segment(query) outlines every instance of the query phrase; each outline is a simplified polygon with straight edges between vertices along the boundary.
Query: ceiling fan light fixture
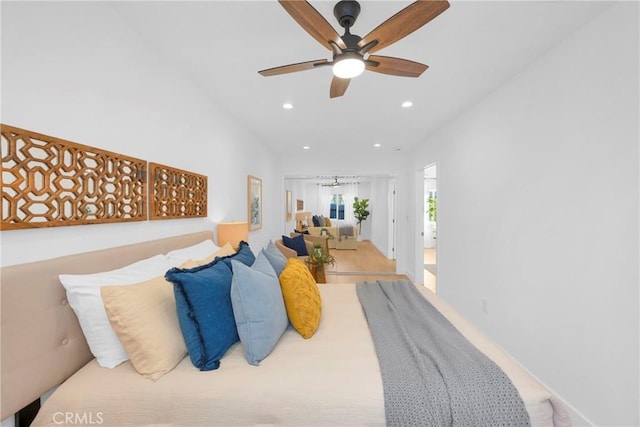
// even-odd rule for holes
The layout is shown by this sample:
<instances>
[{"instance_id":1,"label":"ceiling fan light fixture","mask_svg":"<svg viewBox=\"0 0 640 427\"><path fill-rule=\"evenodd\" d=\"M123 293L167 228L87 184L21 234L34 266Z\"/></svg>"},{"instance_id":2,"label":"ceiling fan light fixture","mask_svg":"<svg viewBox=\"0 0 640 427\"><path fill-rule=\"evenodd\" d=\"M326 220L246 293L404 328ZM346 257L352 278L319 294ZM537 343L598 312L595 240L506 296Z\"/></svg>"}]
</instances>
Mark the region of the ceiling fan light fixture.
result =
<instances>
[{"instance_id":1,"label":"ceiling fan light fixture","mask_svg":"<svg viewBox=\"0 0 640 427\"><path fill-rule=\"evenodd\" d=\"M365 69L365 65L362 59L356 54L345 57L335 62L332 69L333 73L336 77L346 79L350 79L360 75Z\"/></svg>"},{"instance_id":2,"label":"ceiling fan light fixture","mask_svg":"<svg viewBox=\"0 0 640 427\"><path fill-rule=\"evenodd\" d=\"M339 182L337 177L335 177L333 182L323 183L319 185L322 185L324 187L340 187L341 185L341 183Z\"/></svg>"}]
</instances>

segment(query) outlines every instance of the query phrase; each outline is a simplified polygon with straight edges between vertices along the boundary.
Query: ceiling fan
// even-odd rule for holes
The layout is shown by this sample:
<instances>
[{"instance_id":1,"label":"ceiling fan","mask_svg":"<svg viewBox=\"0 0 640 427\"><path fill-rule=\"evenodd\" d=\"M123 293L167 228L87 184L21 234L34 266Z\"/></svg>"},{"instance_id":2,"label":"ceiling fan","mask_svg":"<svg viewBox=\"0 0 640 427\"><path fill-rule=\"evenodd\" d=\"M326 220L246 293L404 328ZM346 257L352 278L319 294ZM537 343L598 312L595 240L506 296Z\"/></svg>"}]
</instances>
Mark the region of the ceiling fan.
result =
<instances>
[{"instance_id":1,"label":"ceiling fan","mask_svg":"<svg viewBox=\"0 0 640 427\"><path fill-rule=\"evenodd\" d=\"M338 187L342 184L340 184L337 177L335 177L333 182L326 183L322 183L321 185L327 187Z\"/></svg>"},{"instance_id":2,"label":"ceiling fan","mask_svg":"<svg viewBox=\"0 0 640 427\"><path fill-rule=\"evenodd\" d=\"M419 77L429 66L405 59L371 54L398 41L424 25L446 10L450 6L447 0L418 0L403 9L377 27L363 38L349 32L360 12L360 4L355 0L340 0L334 7L334 15L346 32L341 37L318 11L306 1L294 0L279 0L279 2L298 24L322 45L333 52L333 61L322 59L286 65L259 71L262 76L271 76L313 69L317 67L332 65L334 75L330 89L330 99L344 95L352 78L367 70L396 76Z\"/></svg>"}]
</instances>

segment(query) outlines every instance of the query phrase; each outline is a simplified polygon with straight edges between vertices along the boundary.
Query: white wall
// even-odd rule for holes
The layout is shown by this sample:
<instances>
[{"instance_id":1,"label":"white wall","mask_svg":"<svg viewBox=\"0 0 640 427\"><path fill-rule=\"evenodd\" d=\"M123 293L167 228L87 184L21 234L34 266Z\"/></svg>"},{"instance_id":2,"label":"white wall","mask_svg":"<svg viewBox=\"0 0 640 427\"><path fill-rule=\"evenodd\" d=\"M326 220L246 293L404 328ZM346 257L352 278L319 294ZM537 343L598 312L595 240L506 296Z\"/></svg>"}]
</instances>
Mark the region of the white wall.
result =
<instances>
[{"instance_id":1,"label":"white wall","mask_svg":"<svg viewBox=\"0 0 640 427\"><path fill-rule=\"evenodd\" d=\"M79 226L2 232L2 266L210 228L217 222L247 220L247 174L263 179L263 229L250 233L250 245L255 249L280 233L284 204L281 175L274 154L265 148L259 137L251 133L203 95L180 69L152 52L131 28L123 23L111 6L104 2L24 2L18 3L2 2L2 123L207 175L209 179L209 218Z\"/></svg>"},{"instance_id":2,"label":"white wall","mask_svg":"<svg viewBox=\"0 0 640 427\"><path fill-rule=\"evenodd\" d=\"M369 191L370 205L369 211L372 213L367 220L362 223L362 235L363 239L369 239L374 246L387 258L393 257L389 250L389 241L391 237L389 233L390 228L388 223L392 220L389 214L389 189L392 179L384 178L372 178Z\"/></svg>"},{"instance_id":3,"label":"white wall","mask_svg":"<svg viewBox=\"0 0 640 427\"><path fill-rule=\"evenodd\" d=\"M639 425L639 291L639 22L639 3L627 2L615 5L532 64L526 70L433 135L413 155L415 170L438 161L438 287L440 295L486 332L592 424L606 426ZM481 312L481 298L488 300L488 315ZM414 172L415 187L422 186L422 176ZM422 241L417 241L413 249L421 250Z\"/></svg>"}]
</instances>

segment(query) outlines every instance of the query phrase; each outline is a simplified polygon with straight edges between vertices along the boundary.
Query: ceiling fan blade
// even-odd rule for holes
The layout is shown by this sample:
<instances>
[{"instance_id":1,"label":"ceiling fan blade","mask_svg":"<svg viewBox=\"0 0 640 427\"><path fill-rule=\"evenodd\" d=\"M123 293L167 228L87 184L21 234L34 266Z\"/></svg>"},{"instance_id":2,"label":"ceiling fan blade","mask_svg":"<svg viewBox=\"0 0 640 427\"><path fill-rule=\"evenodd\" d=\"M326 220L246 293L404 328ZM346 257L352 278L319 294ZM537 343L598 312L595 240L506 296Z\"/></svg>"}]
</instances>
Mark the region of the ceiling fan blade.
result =
<instances>
[{"instance_id":1,"label":"ceiling fan blade","mask_svg":"<svg viewBox=\"0 0 640 427\"><path fill-rule=\"evenodd\" d=\"M429 67L427 65L404 59L399 58L375 55L370 55L365 66L366 70L397 76L410 77L418 77ZM371 64L370 61L377 62L378 65Z\"/></svg>"},{"instance_id":2,"label":"ceiling fan blade","mask_svg":"<svg viewBox=\"0 0 640 427\"><path fill-rule=\"evenodd\" d=\"M331 63L325 59L319 59L321 60L316 60L299 63L276 67L259 71L259 74L266 76L270 76L283 74L301 71L312 69L318 67L316 66L328 65Z\"/></svg>"},{"instance_id":3,"label":"ceiling fan blade","mask_svg":"<svg viewBox=\"0 0 640 427\"><path fill-rule=\"evenodd\" d=\"M334 76L331 83L330 92L330 98L338 97L344 95L350 83L351 79L347 79L339 78Z\"/></svg>"},{"instance_id":4,"label":"ceiling fan blade","mask_svg":"<svg viewBox=\"0 0 640 427\"><path fill-rule=\"evenodd\" d=\"M360 48L377 39L377 44L369 49L370 54L392 44L410 34L430 21L446 10L450 6L447 0L418 0L400 11L388 19L365 36L358 44Z\"/></svg>"},{"instance_id":5,"label":"ceiling fan blade","mask_svg":"<svg viewBox=\"0 0 640 427\"><path fill-rule=\"evenodd\" d=\"M336 31L317 10L306 1L294 0L278 0L282 6L300 26L322 45L332 51L332 47L329 41L334 41L342 50L347 47L340 36Z\"/></svg>"}]
</instances>

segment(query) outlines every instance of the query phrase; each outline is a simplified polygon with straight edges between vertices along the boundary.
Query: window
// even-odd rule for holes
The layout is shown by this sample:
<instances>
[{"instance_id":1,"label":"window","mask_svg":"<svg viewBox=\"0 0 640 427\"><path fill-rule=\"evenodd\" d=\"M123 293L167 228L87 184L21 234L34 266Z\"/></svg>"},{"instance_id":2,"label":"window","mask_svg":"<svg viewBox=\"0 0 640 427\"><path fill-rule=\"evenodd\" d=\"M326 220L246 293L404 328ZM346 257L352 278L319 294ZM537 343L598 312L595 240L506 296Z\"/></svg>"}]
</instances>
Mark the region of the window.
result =
<instances>
[{"instance_id":1,"label":"window","mask_svg":"<svg viewBox=\"0 0 640 427\"><path fill-rule=\"evenodd\" d=\"M329 219L344 219L345 215L344 207L344 199L342 194L334 194L331 199L330 208Z\"/></svg>"}]
</instances>

